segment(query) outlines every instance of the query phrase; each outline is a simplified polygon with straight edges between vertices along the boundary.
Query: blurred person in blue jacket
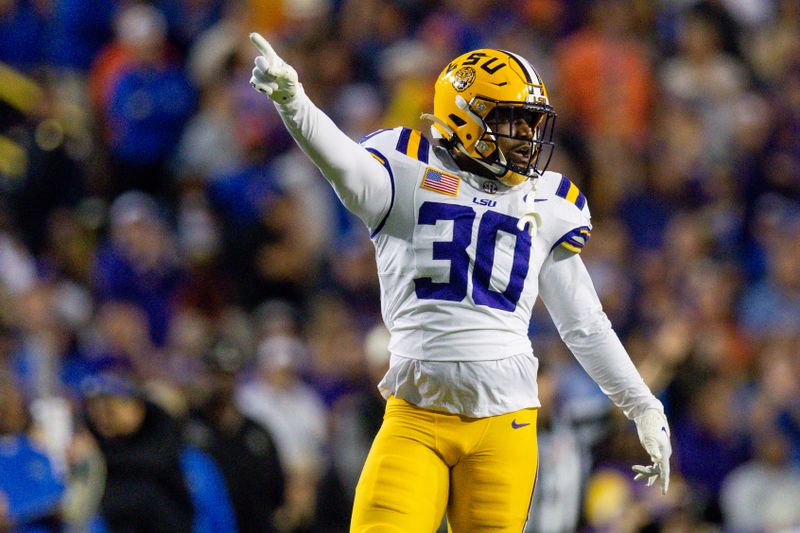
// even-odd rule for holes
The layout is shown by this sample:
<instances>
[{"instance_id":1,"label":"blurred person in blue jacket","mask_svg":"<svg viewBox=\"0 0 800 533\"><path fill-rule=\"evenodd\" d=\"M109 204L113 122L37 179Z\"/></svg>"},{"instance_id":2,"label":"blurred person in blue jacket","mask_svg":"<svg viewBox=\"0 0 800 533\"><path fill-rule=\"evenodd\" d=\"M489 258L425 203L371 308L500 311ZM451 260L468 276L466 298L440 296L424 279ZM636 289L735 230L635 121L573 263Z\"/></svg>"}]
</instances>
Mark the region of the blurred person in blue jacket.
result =
<instances>
[{"instance_id":1,"label":"blurred person in blue jacket","mask_svg":"<svg viewBox=\"0 0 800 533\"><path fill-rule=\"evenodd\" d=\"M109 143L113 178L111 182L111 194L133 188L140 188L154 193L165 192L170 180L169 160L177 145L184 127L195 107L196 94L179 60L175 57L166 39L167 26L163 14L154 7L146 4L134 4L121 12L116 24L117 39L128 45L129 62L122 74L117 77L109 93L104 123L110 135Z\"/></svg>"},{"instance_id":2,"label":"blurred person in blue jacket","mask_svg":"<svg viewBox=\"0 0 800 533\"><path fill-rule=\"evenodd\" d=\"M46 454L29 433L30 420L19 390L10 377L4 374L0 378L0 531L15 533L50 533L62 531L61 506L65 491L65 481Z\"/></svg>"}]
</instances>

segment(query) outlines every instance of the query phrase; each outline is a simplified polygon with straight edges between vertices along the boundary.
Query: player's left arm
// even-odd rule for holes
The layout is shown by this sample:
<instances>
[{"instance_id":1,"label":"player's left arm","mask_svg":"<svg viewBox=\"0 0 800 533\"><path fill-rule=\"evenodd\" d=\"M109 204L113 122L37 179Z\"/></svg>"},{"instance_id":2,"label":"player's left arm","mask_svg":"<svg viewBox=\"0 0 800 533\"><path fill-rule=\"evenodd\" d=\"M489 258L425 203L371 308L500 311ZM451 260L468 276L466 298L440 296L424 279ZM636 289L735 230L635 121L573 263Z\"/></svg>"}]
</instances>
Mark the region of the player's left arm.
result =
<instances>
[{"instance_id":1,"label":"player's left arm","mask_svg":"<svg viewBox=\"0 0 800 533\"><path fill-rule=\"evenodd\" d=\"M666 493L669 482L669 460L671 455L670 432L661 402L654 396L641 377L612 327L603 309L588 272L579 254L560 246L554 248L545 261L539 275L540 295L565 343L582 366L614 404L621 408L626 416L635 422L640 440L653 462L648 466L635 466L636 479L646 479L650 486L659 478L662 492Z\"/></svg>"}]
</instances>

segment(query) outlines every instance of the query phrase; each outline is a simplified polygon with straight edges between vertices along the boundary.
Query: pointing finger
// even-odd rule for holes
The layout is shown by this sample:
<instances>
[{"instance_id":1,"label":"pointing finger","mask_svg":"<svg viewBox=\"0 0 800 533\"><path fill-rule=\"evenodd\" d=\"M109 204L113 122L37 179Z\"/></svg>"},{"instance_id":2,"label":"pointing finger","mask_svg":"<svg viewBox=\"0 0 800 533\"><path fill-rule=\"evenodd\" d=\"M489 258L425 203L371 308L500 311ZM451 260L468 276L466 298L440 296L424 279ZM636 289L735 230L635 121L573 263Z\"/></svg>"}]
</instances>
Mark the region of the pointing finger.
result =
<instances>
[{"instance_id":1,"label":"pointing finger","mask_svg":"<svg viewBox=\"0 0 800 533\"><path fill-rule=\"evenodd\" d=\"M270 64L279 58L271 46L265 38L256 32L254 32L249 35L250 40L267 60Z\"/></svg>"}]
</instances>

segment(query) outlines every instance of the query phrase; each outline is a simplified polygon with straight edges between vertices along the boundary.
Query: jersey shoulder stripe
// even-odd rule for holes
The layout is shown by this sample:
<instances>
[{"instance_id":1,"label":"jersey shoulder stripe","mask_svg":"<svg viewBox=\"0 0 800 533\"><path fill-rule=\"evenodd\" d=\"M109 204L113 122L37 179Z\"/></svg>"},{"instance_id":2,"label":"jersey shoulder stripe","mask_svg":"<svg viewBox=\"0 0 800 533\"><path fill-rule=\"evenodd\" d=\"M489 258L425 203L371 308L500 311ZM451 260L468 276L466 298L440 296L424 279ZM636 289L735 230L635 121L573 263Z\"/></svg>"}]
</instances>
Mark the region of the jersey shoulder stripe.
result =
<instances>
[{"instance_id":1,"label":"jersey shoulder stripe","mask_svg":"<svg viewBox=\"0 0 800 533\"><path fill-rule=\"evenodd\" d=\"M551 251L559 245L572 252L576 253L580 253L588 241L591 235L591 228L588 226L581 226L570 231L564 235L552 246Z\"/></svg>"},{"instance_id":2,"label":"jersey shoulder stripe","mask_svg":"<svg viewBox=\"0 0 800 533\"><path fill-rule=\"evenodd\" d=\"M403 128L399 136L396 146L396 150L407 156L418 160L427 164L429 160L430 143L419 131L408 128Z\"/></svg>"},{"instance_id":3,"label":"jersey shoulder stripe","mask_svg":"<svg viewBox=\"0 0 800 533\"><path fill-rule=\"evenodd\" d=\"M575 205L581 211L586 204L586 198L576 185L569 180L566 176L562 176L561 181L556 191L555 195L562 198Z\"/></svg>"},{"instance_id":4,"label":"jersey shoulder stripe","mask_svg":"<svg viewBox=\"0 0 800 533\"><path fill-rule=\"evenodd\" d=\"M389 175L391 188L391 196L389 208L379 223L371 233L369 238L373 238L378 235L383 228L394 206L395 200L395 179L390 165L386 157L381 152L374 148L368 147L366 149L372 156L374 158L383 165Z\"/></svg>"},{"instance_id":5,"label":"jersey shoulder stripe","mask_svg":"<svg viewBox=\"0 0 800 533\"><path fill-rule=\"evenodd\" d=\"M364 136L358 142L365 147L372 147L380 150L387 156L386 161L392 163L400 163L402 159L409 162L404 156L427 165L430 161L432 148L428 139L418 131L410 128L401 127L390 129L381 129Z\"/></svg>"},{"instance_id":6,"label":"jersey shoulder stripe","mask_svg":"<svg viewBox=\"0 0 800 533\"><path fill-rule=\"evenodd\" d=\"M541 205L542 217L548 217L546 234L550 244L551 251L559 247L563 248L573 253L580 253L590 238L592 225L587 198L569 178L554 172L545 172L542 176L537 199L550 200Z\"/></svg>"}]
</instances>

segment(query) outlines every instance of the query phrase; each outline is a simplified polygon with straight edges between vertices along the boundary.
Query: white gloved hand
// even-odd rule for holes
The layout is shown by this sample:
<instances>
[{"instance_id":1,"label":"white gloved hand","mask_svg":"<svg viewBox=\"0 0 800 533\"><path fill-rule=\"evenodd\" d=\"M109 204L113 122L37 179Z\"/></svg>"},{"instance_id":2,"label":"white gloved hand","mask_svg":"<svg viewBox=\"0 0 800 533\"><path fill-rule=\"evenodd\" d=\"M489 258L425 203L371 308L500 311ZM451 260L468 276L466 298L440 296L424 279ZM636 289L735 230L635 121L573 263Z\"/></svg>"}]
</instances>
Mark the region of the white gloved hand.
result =
<instances>
[{"instance_id":1,"label":"white gloved hand","mask_svg":"<svg viewBox=\"0 0 800 533\"><path fill-rule=\"evenodd\" d=\"M659 477L662 494L666 494L669 486L670 467L669 462L672 451L670 440L670 430L665 415L659 410L650 408L634 420L640 441L652 460L652 464L648 466L638 465L631 467L636 474L633 480L647 480L647 486L652 486Z\"/></svg>"},{"instance_id":2,"label":"white gloved hand","mask_svg":"<svg viewBox=\"0 0 800 533\"><path fill-rule=\"evenodd\" d=\"M255 58L255 64L250 81L250 85L263 94L275 101L284 103L291 99L297 92L300 86L297 73L294 68L283 61L275 52L267 40L258 33L249 34L250 41L254 44L261 54Z\"/></svg>"}]
</instances>

